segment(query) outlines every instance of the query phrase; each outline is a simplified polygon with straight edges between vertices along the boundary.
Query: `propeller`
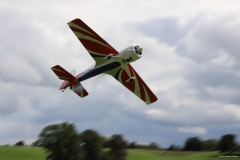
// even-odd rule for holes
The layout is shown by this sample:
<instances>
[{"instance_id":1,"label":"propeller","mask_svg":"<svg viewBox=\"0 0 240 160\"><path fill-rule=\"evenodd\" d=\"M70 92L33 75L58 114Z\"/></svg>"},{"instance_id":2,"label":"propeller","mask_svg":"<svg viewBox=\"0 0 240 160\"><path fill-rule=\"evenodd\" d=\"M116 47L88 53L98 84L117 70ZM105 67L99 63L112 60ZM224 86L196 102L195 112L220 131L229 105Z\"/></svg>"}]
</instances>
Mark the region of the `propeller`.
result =
<instances>
[{"instance_id":1,"label":"propeller","mask_svg":"<svg viewBox=\"0 0 240 160\"><path fill-rule=\"evenodd\" d=\"M137 48L137 52L142 52L143 48L139 48L141 47Z\"/></svg>"},{"instance_id":2,"label":"propeller","mask_svg":"<svg viewBox=\"0 0 240 160\"><path fill-rule=\"evenodd\" d=\"M142 50L147 48L148 46L143 47L135 46L134 49L129 49L132 50L137 50L138 52L142 52Z\"/></svg>"},{"instance_id":3,"label":"propeller","mask_svg":"<svg viewBox=\"0 0 240 160\"><path fill-rule=\"evenodd\" d=\"M137 45L134 47L134 51L135 50L137 54L141 55L142 53L143 48L142 48Z\"/></svg>"}]
</instances>

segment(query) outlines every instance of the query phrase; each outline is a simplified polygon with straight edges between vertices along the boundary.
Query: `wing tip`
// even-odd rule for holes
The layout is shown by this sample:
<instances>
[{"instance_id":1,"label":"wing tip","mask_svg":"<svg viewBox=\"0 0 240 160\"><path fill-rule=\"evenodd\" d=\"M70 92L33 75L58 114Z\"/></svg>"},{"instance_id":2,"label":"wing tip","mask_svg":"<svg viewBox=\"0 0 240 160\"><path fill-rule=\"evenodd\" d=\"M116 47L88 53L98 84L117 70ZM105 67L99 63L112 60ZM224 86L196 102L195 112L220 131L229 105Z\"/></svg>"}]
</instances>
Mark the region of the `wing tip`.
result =
<instances>
[{"instance_id":1,"label":"wing tip","mask_svg":"<svg viewBox=\"0 0 240 160\"><path fill-rule=\"evenodd\" d=\"M50 68L53 69L57 67L59 67L59 65L56 65Z\"/></svg>"},{"instance_id":2,"label":"wing tip","mask_svg":"<svg viewBox=\"0 0 240 160\"><path fill-rule=\"evenodd\" d=\"M81 21L81 22L83 21L79 18L76 18L67 23L68 25L72 25L70 24L76 21Z\"/></svg>"},{"instance_id":3,"label":"wing tip","mask_svg":"<svg viewBox=\"0 0 240 160\"><path fill-rule=\"evenodd\" d=\"M153 103L157 101L158 99L156 96L155 99L152 101L146 101L145 103L148 105Z\"/></svg>"}]
</instances>

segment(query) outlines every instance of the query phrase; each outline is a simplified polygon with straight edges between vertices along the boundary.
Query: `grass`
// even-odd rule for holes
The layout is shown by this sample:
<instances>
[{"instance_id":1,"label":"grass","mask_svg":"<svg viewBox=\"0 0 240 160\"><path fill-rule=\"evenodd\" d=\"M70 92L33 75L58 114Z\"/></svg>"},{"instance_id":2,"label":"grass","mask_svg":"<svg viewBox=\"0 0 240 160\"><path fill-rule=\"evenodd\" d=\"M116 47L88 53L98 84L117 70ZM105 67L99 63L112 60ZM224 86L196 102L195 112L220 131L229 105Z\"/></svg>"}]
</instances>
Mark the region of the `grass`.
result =
<instances>
[{"instance_id":1,"label":"grass","mask_svg":"<svg viewBox=\"0 0 240 160\"><path fill-rule=\"evenodd\" d=\"M216 160L220 158L219 156L219 152L215 151L216 152L191 152L175 151L171 151L153 150L129 150L127 160L194 160ZM230 158L228 157L221 157L221 160L228 159ZM238 154L238 158L240 157Z\"/></svg>"},{"instance_id":2,"label":"grass","mask_svg":"<svg viewBox=\"0 0 240 160\"><path fill-rule=\"evenodd\" d=\"M126 159L127 160L194 160L219 160L219 152L191 152L171 151L155 150L135 149L130 149L132 150L128 150L128 155ZM1 146L0 149L0 160L45 160L46 158L46 154L44 150L42 148L38 147L19 147ZM228 159L230 158L228 157L221 157L221 160ZM240 155L239 154L236 159L240 159Z\"/></svg>"},{"instance_id":3,"label":"grass","mask_svg":"<svg viewBox=\"0 0 240 160\"><path fill-rule=\"evenodd\" d=\"M42 148L38 147L25 147L1 146L0 149L0 160L44 160L46 159L46 155L44 150Z\"/></svg>"}]
</instances>

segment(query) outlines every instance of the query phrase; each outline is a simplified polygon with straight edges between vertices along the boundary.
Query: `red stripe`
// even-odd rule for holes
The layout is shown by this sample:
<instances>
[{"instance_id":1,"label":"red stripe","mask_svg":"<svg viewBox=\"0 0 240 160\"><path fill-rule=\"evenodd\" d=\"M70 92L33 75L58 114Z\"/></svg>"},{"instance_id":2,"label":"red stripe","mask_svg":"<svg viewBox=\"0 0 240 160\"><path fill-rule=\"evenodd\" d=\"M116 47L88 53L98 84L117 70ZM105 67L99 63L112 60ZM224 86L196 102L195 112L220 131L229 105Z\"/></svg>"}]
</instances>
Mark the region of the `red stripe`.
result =
<instances>
[{"instance_id":1,"label":"red stripe","mask_svg":"<svg viewBox=\"0 0 240 160\"><path fill-rule=\"evenodd\" d=\"M88 93L84 88L83 93L83 97L87 96L88 94Z\"/></svg>"},{"instance_id":2,"label":"red stripe","mask_svg":"<svg viewBox=\"0 0 240 160\"><path fill-rule=\"evenodd\" d=\"M83 45L86 49L102 54L105 55L111 54L109 53L116 54L113 49L107 47L102 45L102 44L97 43L84 39L79 39L79 40Z\"/></svg>"},{"instance_id":3,"label":"red stripe","mask_svg":"<svg viewBox=\"0 0 240 160\"><path fill-rule=\"evenodd\" d=\"M94 34L96 37L91 36L93 35L90 36L97 40L111 47L113 49L110 49L110 48L105 51L108 51L108 53L117 54L119 53L110 45L95 32L81 20L80 19L76 19L72 21L71 22L73 23L79 26L80 26L85 29ZM73 32L75 29L76 31L75 27L74 30L73 29L73 27L69 27L73 30ZM83 31L85 34L86 32ZM84 44L83 44L84 46L86 45ZM89 35L91 34L86 34ZM82 33L82 31L80 32Z\"/></svg>"}]
</instances>

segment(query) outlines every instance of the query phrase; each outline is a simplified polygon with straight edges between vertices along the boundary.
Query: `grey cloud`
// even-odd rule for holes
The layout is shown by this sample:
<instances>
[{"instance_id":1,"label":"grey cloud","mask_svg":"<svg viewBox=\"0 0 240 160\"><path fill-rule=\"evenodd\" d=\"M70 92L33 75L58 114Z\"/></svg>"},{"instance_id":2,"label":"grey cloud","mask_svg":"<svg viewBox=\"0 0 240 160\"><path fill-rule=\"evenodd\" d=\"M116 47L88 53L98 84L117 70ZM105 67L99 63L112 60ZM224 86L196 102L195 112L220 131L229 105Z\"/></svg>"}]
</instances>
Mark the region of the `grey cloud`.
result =
<instances>
[{"instance_id":1,"label":"grey cloud","mask_svg":"<svg viewBox=\"0 0 240 160\"><path fill-rule=\"evenodd\" d=\"M199 63L205 62L219 56L219 50L227 51L231 55L235 57L238 62L239 60L239 55L240 47L239 49L240 36L237 31L240 25L237 17L225 16L217 16L213 18L209 15L205 15L198 21L194 27L188 34L184 39L177 44L177 49L178 53L184 56L191 58L196 61L201 62Z\"/></svg>"},{"instance_id":2,"label":"grey cloud","mask_svg":"<svg viewBox=\"0 0 240 160\"><path fill-rule=\"evenodd\" d=\"M207 14L203 15L199 14L184 24L178 24L178 18L158 18L143 22L139 22L131 25L125 26L128 30L142 33L142 34L156 38L161 42L167 43L172 46L175 46L178 54L192 58L197 61L213 59L214 57L218 56L218 51L222 49L228 52L238 59L239 58L238 54L240 50L239 46L240 36L238 33L238 29L240 25L240 23L237 17L233 15L223 16L215 16L213 19L212 16Z\"/></svg>"},{"instance_id":3,"label":"grey cloud","mask_svg":"<svg viewBox=\"0 0 240 160\"><path fill-rule=\"evenodd\" d=\"M206 87L211 87L215 88L220 87L225 87L226 91L231 90L234 88L239 88L239 78L238 74L239 66L239 55L238 53L240 48L237 44L240 39L240 35L236 31L240 24L236 17L232 16L217 16L213 18L208 15L204 15L199 21L188 35L177 44L177 53L183 56L191 59L196 62L197 65L184 75L185 79L187 79L190 85L199 91L199 98L208 99L214 99L220 101L224 103L235 103L239 104L236 99L236 95L239 95L239 91L235 90L235 93L230 95L225 95L224 97L214 96L214 93L210 94L205 91Z\"/></svg>"},{"instance_id":4,"label":"grey cloud","mask_svg":"<svg viewBox=\"0 0 240 160\"><path fill-rule=\"evenodd\" d=\"M181 25L178 23L178 19L174 17L170 18L169 17L165 18L156 18L148 21L135 23L134 25L126 25L126 29L127 28L133 31L142 33L143 34L152 37L157 38L160 43L166 43L172 46L176 44L177 42L183 38L184 38L191 28L193 28L195 24L199 19L200 15L196 16L185 24Z\"/></svg>"},{"instance_id":5,"label":"grey cloud","mask_svg":"<svg viewBox=\"0 0 240 160\"><path fill-rule=\"evenodd\" d=\"M195 71L188 73L184 76L186 76L185 78L192 82L192 84L196 87L200 87L198 88L210 86L214 87L219 86L237 87L239 88L240 86L240 77L236 76L236 74L227 72L223 72L209 69L205 71Z\"/></svg>"},{"instance_id":6,"label":"grey cloud","mask_svg":"<svg viewBox=\"0 0 240 160\"><path fill-rule=\"evenodd\" d=\"M240 23L239 18L235 16L229 15L230 16L211 18L213 19L208 18L204 19L198 23L196 34L196 38L197 37L203 42L205 42L205 44L211 45L217 49L222 48L226 49L229 53L239 58L239 54L240 48L238 44L239 44L240 40L240 34L238 33L238 29L240 25ZM211 23L208 22L210 21Z\"/></svg>"},{"instance_id":7,"label":"grey cloud","mask_svg":"<svg viewBox=\"0 0 240 160\"><path fill-rule=\"evenodd\" d=\"M0 17L1 20L6 22L2 24L3 30L0 31L1 49L0 55L4 58L1 59L1 68L2 80L9 81L17 81L17 82L46 86L52 86L56 84L55 82L56 78L52 73L50 68L60 62L63 66L67 64L76 64L80 62L84 62L80 57L79 53L76 53L76 48L79 48L81 45L77 40L75 36L69 31L69 27L65 22L59 26L59 24L52 21L47 21L51 18L47 17L45 19L41 17L36 18L33 14L30 14L26 12L18 12L14 10L10 12L8 12L14 8L10 8L1 10L1 15L6 15ZM68 36L73 38L70 41L68 38ZM70 58L66 61L66 57ZM72 48L75 48L74 52ZM89 55L86 54L84 57ZM65 35L67 32L67 36ZM75 43L71 42L74 41Z\"/></svg>"}]
</instances>

